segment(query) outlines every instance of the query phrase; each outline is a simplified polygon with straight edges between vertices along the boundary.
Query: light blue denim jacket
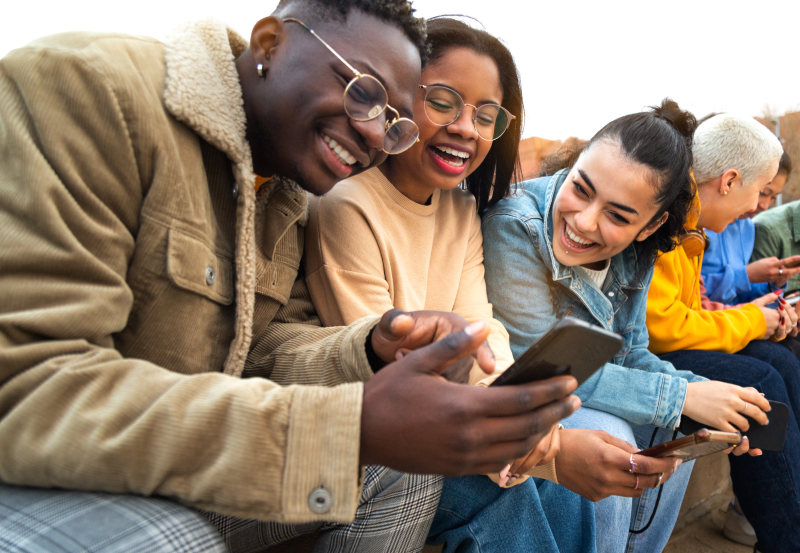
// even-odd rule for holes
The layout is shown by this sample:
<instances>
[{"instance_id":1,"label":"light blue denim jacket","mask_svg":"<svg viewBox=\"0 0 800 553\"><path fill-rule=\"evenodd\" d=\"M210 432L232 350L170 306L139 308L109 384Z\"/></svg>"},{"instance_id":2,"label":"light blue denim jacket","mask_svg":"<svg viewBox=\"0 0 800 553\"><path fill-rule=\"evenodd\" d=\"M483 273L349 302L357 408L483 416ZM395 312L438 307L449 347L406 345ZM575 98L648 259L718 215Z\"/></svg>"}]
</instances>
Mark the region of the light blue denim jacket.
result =
<instances>
[{"instance_id":1,"label":"light blue denim jacket","mask_svg":"<svg viewBox=\"0 0 800 553\"><path fill-rule=\"evenodd\" d=\"M648 424L668 428L678 428L686 395L687 383L707 380L688 371L678 371L669 363L661 360L648 350L649 337L645 322L647 294L653 271L652 266L637 276L638 263L635 243L611 259L608 273L601 291L584 271L561 265L553 255L553 230L552 207L555 196L568 172L561 171L552 176L522 182L516 194L497 203L484 213L482 224L486 283L489 300L493 305L495 317L503 323L510 336L512 353L516 359L560 318L570 315L622 335L626 344L618 355L578 388L577 393L584 406L614 414L634 424Z\"/></svg>"}]
</instances>

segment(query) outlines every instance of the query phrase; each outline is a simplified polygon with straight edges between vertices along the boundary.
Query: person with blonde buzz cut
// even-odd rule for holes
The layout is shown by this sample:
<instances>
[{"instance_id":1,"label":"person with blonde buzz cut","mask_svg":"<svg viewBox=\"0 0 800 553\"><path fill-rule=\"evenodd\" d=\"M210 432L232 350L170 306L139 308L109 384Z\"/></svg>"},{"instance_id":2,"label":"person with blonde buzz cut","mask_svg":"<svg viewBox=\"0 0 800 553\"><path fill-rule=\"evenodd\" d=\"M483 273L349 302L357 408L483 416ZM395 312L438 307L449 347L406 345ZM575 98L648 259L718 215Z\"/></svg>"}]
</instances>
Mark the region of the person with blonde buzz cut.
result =
<instances>
[{"instance_id":1,"label":"person with blonde buzz cut","mask_svg":"<svg viewBox=\"0 0 800 553\"><path fill-rule=\"evenodd\" d=\"M704 310L701 305L700 271L704 252L704 229L720 233L740 216L757 208L760 193L776 176L783 150L779 141L768 129L750 117L721 114L705 119L695 131L693 144L694 172L699 201L680 238L681 244L674 250L659 256L648 295L647 320L651 350L676 367L707 378L754 389L769 399L787 404L791 410L785 444L781 452L764 452L759 456L730 456L733 487L743 513L754 529L755 536L739 536L740 541L758 542L756 548L764 552L796 551L800 537L800 362L790 351L774 342L797 334L797 313L779 294L771 293L737 308L714 311ZM729 405L732 416L738 416L737 428L746 436L750 426L743 415L753 415L756 408L751 402L739 401ZM714 402L714 395L697 388L700 398L687 393L687 402ZM769 306L777 301L777 309Z\"/></svg>"}]
</instances>

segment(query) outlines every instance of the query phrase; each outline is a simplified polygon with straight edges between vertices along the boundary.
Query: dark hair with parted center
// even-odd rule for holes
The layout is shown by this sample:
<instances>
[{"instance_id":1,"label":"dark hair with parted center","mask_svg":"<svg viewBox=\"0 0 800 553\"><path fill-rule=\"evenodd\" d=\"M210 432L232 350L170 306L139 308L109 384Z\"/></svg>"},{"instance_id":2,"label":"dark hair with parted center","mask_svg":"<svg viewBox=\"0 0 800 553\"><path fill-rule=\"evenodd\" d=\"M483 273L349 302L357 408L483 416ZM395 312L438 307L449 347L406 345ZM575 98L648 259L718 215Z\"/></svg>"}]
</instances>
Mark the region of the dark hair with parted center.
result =
<instances>
[{"instance_id":1,"label":"dark hair with parted center","mask_svg":"<svg viewBox=\"0 0 800 553\"><path fill-rule=\"evenodd\" d=\"M785 149L780 160L779 165L778 173L783 173L787 175L787 178L791 174L793 166L792 161Z\"/></svg>"},{"instance_id":2,"label":"dark hair with parted center","mask_svg":"<svg viewBox=\"0 0 800 553\"><path fill-rule=\"evenodd\" d=\"M656 213L646 226L658 220L666 211L669 215L666 222L652 235L642 242L635 243L640 269L648 269L658 255L673 250L678 243L678 236L683 233L687 218L693 207L696 190L691 174L692 162L692 138L698 124L696 118L690 112L681 110L677 103L666 97L659 106L653 106L647 111L623 116L606 125L587 143L577 142L542 161L539 176L549 176L562 169L571 169L582 153L601 141L617 144L628 161L641 164L650 169L650 181L656 192L654 203L657 208Z\"/></svg>"},{"instance_id":3,"label":"dark hair with parted center","mask_svg":"<svg viewBox=\"0 0 800 553\"><path fill-rule=\"evenodd\" d=\"M357 10L399 27L418 49L423 67L426 65L430 48L426 37L426 23L424 19L415 17L411 2L404 0L281 0L275 11L279 11L289 6L297 6L301 8L306 8L319 19L325 20L344 21L352 10Z\"/></svg>"},{"instance_id":4,"label":"dark hair with parted center","mask_svg":"<svg viewBox=\"0 0 800 553\"><path fill-rule=\"evenodd\" d=\"M493 143L483 163L470 175L465 179L466 188L476 197L478 213L482 212L486 207L509 195L513 185L521 174L518 158L518 153L522 130L524 108L518 71L512 55L504 44L486 31L475 29L458 20L445 17L439 17L428 20L428 36L432 49L428 64L435 65L450 49L460 47L468 48L477 53L491 58L497 66L503 95L502 106L515 116L505 133Z\"/></svg>"}]
</instances>

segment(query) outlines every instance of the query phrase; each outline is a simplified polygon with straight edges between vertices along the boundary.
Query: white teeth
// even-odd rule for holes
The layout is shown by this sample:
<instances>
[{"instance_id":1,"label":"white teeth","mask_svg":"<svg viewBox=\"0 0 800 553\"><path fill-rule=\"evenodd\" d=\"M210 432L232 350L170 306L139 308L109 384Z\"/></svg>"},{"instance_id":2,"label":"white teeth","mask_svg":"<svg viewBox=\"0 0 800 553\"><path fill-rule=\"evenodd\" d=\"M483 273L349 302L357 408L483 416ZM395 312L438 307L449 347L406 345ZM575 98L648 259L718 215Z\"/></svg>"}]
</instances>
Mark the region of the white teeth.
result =
<instances>
[{"instance_id":1,"label":"white teeth","mask_svg":"<svg viewBox=\"0 0 800 553\"><path fill-rule=\"evenodd\" d=\"M593 242L584 240L573 233L568 226L565 225L566 233L569 238L575 242L584 245L590 245L595 243Z\"/></svg>"},{"instance_id":2,"label":"white teeth","mask_svg":"<svg viewBox=\"0 0 800 553\"><path fill-rule=\"evenodd\" d=\"M356 158L350 154L347 150L340 145L333 139L323 133L322 135L324 140L337 157L343 164L350 165L354 164L356 162Z\"/></svg>"},{"instance_id":3,"label":"white teeth","mask_svg":"<svg viewBox=\"0 0 800 553\"><path fill-rule=\"evenodd\" d=\"M449 147L443 146L433 146L437 149L446 153L459 157L463 159L468 159L471 155L467 153L462 151L455 150Z\"/></svg>"}]
</instances>

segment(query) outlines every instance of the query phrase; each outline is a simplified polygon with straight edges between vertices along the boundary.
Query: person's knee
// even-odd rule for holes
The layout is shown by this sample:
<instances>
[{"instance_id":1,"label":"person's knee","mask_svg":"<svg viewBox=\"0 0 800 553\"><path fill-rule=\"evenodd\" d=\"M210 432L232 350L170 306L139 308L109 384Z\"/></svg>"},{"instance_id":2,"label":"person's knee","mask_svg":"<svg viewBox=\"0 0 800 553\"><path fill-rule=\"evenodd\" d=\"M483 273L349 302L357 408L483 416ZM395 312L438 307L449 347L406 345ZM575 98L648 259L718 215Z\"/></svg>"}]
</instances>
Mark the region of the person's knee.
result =
<instances>
[{"instance_id":1,"label":"person's knee","mask_svg":"<svg viewBox=\"0 0 800 553\"><path fill-rule=\"evenodd\" d=\"M602 430L615 437L632 444L636 443L631 424L625 420L612 414L584 407L582 407L568 418L563 420L562 423L565 428L576 428L594 430Z\"/></svg>"}]
</instances>

